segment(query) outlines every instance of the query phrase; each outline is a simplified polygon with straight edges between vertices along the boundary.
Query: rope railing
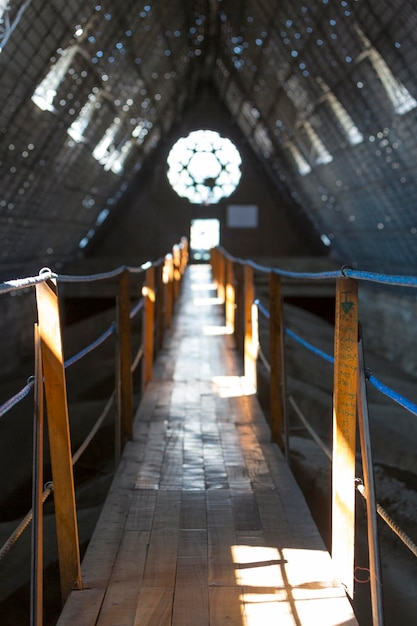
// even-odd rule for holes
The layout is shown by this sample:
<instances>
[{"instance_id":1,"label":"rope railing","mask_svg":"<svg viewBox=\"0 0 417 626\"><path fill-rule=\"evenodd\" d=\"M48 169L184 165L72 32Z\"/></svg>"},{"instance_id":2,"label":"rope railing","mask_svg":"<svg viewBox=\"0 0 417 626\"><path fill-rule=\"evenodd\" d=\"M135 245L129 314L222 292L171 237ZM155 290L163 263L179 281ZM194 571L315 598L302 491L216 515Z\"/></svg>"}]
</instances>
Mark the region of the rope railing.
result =
<instances>
[{"instance_id":1,"label":"rope railing","mask_svg":"<svg viewBox=\"0 0 417 626\"><path fill-rule=\"evenodd\" d=\"M0 406L0 417L2 417L11 409L19 403L26 397L27 397L30 392L33 388L34 384L34 380L29 380L27 384L19 391Z\"/></svg>"},{"instance_id":2,"label":"rope railing","mask_svg":"<svg viewBox=\"0 0 417 626\"><path fill-rule=\"evenodd\" d=\"M222 249L216 249L212 256L213 273L219 294L224 295L226 323L234 333L242 332L245 357L245 371L256 377L256 359L260 359L271 376L271 431L278 444L288 453L288 431L287 400L313 438L328 456L329 450L302 414L293 397L286 392L285 371L284 336L295 342L334 366L335 386L339 375L346 378L337 392L341 398L347 375L352 385L351 369L355 353L352 339L354 316L349 319L351 308L357 307L354 289L349 292L349 301L341 287L351 286L363 280L396 286L417 287L417 278L409 276L391 276L354 270L348 267L328 272L293 272L275 267L269 267L233 256ZM174 246L172 253L154 262L148 262L136 267L122 266L112 271L84 276L60 275L45 267L38 276L6 281L0 285L0 295L18 290L32 288L36 290L41 333L46 331L42 320L42 290L48 290L50 283L82 283L100 281L118 281L119 289L116 299L117 319L98 337L76 354L61 363L63 372L102 345L113 335L116 339L116 366L118 381L102 412L79 448L71 457L71 466L77 462L101 427L114 404L116 405L116 460L120 455L120 450L131 436L132 408L132 374L142 361L142 387L150 381L154 351L161 343L161 337L165 328L169 328L173 304L178 293L178 283L187 261L187 248L183 240L179 246ZM336 322L335 342L339 341L335 356L327 354L283 324L281 285L281 278L296 280L331 280L336 282L336 300L347 315L341 323ZM267 360L258 341L254 340L253 327L255 316L253 306L268 320L273 338L270 347L271 361ZM366 380L380 392L416 416L417 405L387 386L366 369L364 373ZM269 275L269 307L265 307L253 294L253 271ZM30 394L34 386L34 379L30 378L24 387L0 406L0 418ZM143 314L142 342L132 359L131 348L130 323L139 313ZM0 560L5 556L31 521L30 511L0 550ZM132 307L128 278L130 274L143 274L142 296ZM82 584L78 562L67 567L67 582L61 577L64 598L69 592L69 580ZM412 551L414 544L381 507L377 505L379 514ZM48 418L49 410L48 380L50 373L45 370L39 380L44 380ZM343 398L338 401L346 416L352 409ZM281 429L286 433L285 446L278 440ZM235 273L235 263L243 266L245 272ZM62 487L56 483L55 498L59 498ZM50 483L46 497L53 491ZM243 313L238 310L242 304ZM71 470L69 479L73 480Z\"/></svg>"},{"instance_id":3,"label":"rope railing","mask_svg":"<svg viewBox=\"0 0 417 626\"><path fill-rule=\"evenodd\" d=\"M76 354L71 357L64 362L65 369L79 361L106 341L115 331L115 324L113 323L107 330L103 332L101 336ZM33 388L34 381L29 379L27 384L17 393L6 401L0 406L0 417L2 417L10 410L25 398Z\"/></svg>"},{"instance_id":4,"label":"rope railing","mask_svg":"<svg viewBox=\"0 0 417 626\"><path fill-rule=\"evenodd\" d=\"M341 278L351 278L360 281L365 281L400 287L417 287L417 277L404 275L394 275L384 274L352 269L348 266L343 266L338 270L318 272L299 272L291 271L276 267L266 266L257 263L250 259L241 258L234 256L220 247L216 249L227 259L235 263L246 264L253 268L253 269L262 273L268 273L272 272L280 277L291 278L297 280L303 279L314 280L325 280Z\"/></svg>"},{"instance_id":5,"label":"rope railing","mask_svg":"<svg viewBox=\"0 0 417 626\"><path fill-rule=\"evenodd\" d=\"M412 414L417 416L417 405L405 397L382 382L367 369L365 372L366 378L372 386L378 390L382 394L389 398L404 408ZM326 353L304 339L288 328L285 328L286 335L311 352L319 356L324 360L334 365L334 357ZM269 313L265 306L258 300L254 301L260 311L266 319L269 319Z\"/></svg>"},{"instance_id":6,"label":"rope railing","mask_svg":"<svg viewBox=\"0 0 417 626\"><path fill-rule=\"evenodd\" d=\"M79 361L107 340L115 332L116 328L114 321L97 339L76 354L71 357L64 362L65 368L69 367ZM0 406L0 418L21 401L29 394L33 387L33 380L28 380L28 383L19 391ZM134 319L143 309L143 300L142 297L130 311L130 319ZM48 279L42 276L41 281L37 280L38 281L28 284L25 283L25 287L32 286L40 282ZM19 289L21 287L15 286L8 291ZM47 278L53 277L52 272ZM134 369L136 369L138 363L136 363ZM93 275L102 277L104 275ZM137 268L127 268L130 270ZM139 356L138 362L141 360ZM141 269L141 272L145 271Z\"/></svg>"},{"instance_id":7,"label":"rope railing","mask_svg":"<svg viewBox=\"0 0 417 626\"><path fill-rule=\"evenodd\" d=\"M85 451L99 430L105 419L108 415L115 399L115 389L111 395L98 419L80 446L74 454L72 458L73 466L77 463L79 459ZM0 561L5 558L5 557L16 543L26 529L27 529L33 518L33 511L31 508L0 549ZM43 494L42 501L44 504L53 491L53 484L50 480L46 485Z\"/></svg>"},{"instance_id":8,"label":"rope railing","mask_svg":"<svg viewBox=\"0 0 417 626\"><path fill-rule=\"evenodd\" d=\"M0 295L23 289L34 288L36 293L40 331L34 332L42 352L45 347L50 354L44 357L44 372L36 359L35 376L31 376L25 386L0 406L0 418L23 400L35 388L35 404L40 402L38 387L45 386L46 406L49 420L57 422L57 427L50 425L49 432L52 467L52 481L46 486L40 500L42 505L53 490L56 501L64 494L73 491L73 473L62 467L62 452L53 457L54 437L67 432L68 439L65 445L70 450L68 415L65 387L65 370L93 352L111 337L115 336L116 358L116 385L100 415L79 447L71 457L71 467L75 465L97 434L115 404L116 410L115 456L118 461L123 446L131 436L132 426L132 403L133 395L132 376L141 361L148 374L142 376L142 389L149 379L149 373L153 358L154 348L161 345L163 332L169 328L173 307L178 291L177 284L181 279L188 261L188 244L184 237L179 244L174 246L172 252L153 262L147 262L138 267L122 266L112 271L82 276L60 275L53 272L48 268L43 268L38 276L6 281L0 285ZM57 288L51 288L52 280L57 287L61 283L81 283L99 281L113 281L118 280L119 290L115 299L117 318L102 334L73 356L63 361ZM72 505L73 511L65 510L60 521L55 507L58 544L63 540L66 546L63 550L58 549L60 556L61 591L64 599L75 585L81 589L82 583L79 559L78 534L75 511L75 498ZM0 549L0 561L6 556L35 517L34 529L38 523L37 504L25 516L11 535ZM130 323L142 313L142 342L132 359ZM129 282L129 274L143 274L142 295L132 307ZM39 455L41 466L43 457L43 447L38 443L34 454ZM35 407L35 423L43 408ZM48 364L51 356L56 362L52 369ZM51 373L59 378L50 382ZM73 547L70 556L68 546L72 541ZM43 583L37 581L34 587L38 587ZM65 503L72 499L64 496ZM159 320L155 325L154 317ZM39 574L33 573L33 579Z\"/></svg>"},{"instance_id":9,"label":"rope railing","mask_svg":"<svg viewBox=\"0 0 417 626\"><path fill-rule=\"evenodd\" d=\"M44 271L37 276L24 278L20 279L14 279L6 281L0 284L0 295L35 286L40 283L52 278L57 278L58 275L48 270L49 271Z\"/></svg>"},{"instance_id":10,"label":"rope railing","mask_svg":"<svg viewBox=\"0 0 417 626\"><path fill-rule=\"evenodd\" d=\"M399 287L417 288L417 276L395 276L355 270L344 265L340 270L320 272L295 272L259 264L252 260L235 257L222 248L216 248L212 250L211 263L218 295L224 303L226 324L235 337L237 345L243 348L245 375L257 390L258 359L269 375L269 420L272 438L289 459L289 429L288 406L290 406L312 438L332 462L332 557L337 578L344 586L348 594L353 597L355 565L354 561L355 491L367 497L367 512L371 601L374 626L383 622L382 613L377 531L373 511L377 513L415 556L416 545L376 501L373 485L373 464L371 458L370 433L365 382L412 414L417 416L417 405L383 383L364 366L358 311L358 284L364 281ZM333 367L333 451L332 453L310 424L293 397L286 389L286 347L292 340ZM283 308L282 279L295 280L332 280L335 285L335 303L334 356L325 352L284 324ZM359 423L361 455L365 486L357 488L362 482L355 477L356 442L356 427ZM259 315L267 321L269 328L263 326L263 332L269 336L269 360L259 340ZM255 294L256 284L262 288L263 300L267 289L268 307ZM269 285L262 277L255 283L254 272L269 277Z\"/></svg>"},{"instance_id":11,"label":"rope railing","mask_svg":"<svg viewBox=\"0 0 417 626\"><path fill-rule=\"evenodd\" d=\"M156 268L163 263L164 259L160 258L153 262L146 262L138 266L131 266L123 265L113 270L106 272L84 275L71 275L61 274L54 272L49 268L44 268L40 271L38 276L26 277L18 279L11 279L0 283L0 295L35 286L50 279L55 279L60 283L79 283L103 281L119 277L125 270L132 274L144 274L149 263Z\"/></svg>"},{"instance_id":12,"label":"rope railing","mask_svg":"<svg viewBox=\"0 0 417 626\"><path fill-rule=\"evenodd\" d=\"M4 559L17 542L24 532L28 527L32 521L33 517L33 512L31 508L16 528L11 534L0 549L0 561ZM53 484L50 482L45 485L42 497L42 501L44 504L53 491Z\"/></svg>"},{"instance_id":13,"label":"rope railing","mask_svg":"<svg viewBox=\"0 0 417 626\"><path fill-rule=\"evenodd\" d=\"M393 390L380 381L368 371L365 371L366 379L377 389L384 395L390 398L415 415L417 415L417 406L406 398ZM377 512L387 525L398 537L407 548L417 557L417 546L413 540L407 535L380 504L376 503ZM317 445L322 450L329 460L332 460L332 453L310 424L293 397L289 394L289 401L299 419ZM286 328L285 331L287 335L308 350L317 355L329 363L334 364L334 357L324 352L302 338L291 330ZM255 300L256 305L265 318L269 319L269 311L259 300ZM357 479L356 487L361 496L366 499L366 493L362 482ZM270 366L262 350L260 348L259 355L265 368L270 372Z\"/></svg>"}]
</instances>

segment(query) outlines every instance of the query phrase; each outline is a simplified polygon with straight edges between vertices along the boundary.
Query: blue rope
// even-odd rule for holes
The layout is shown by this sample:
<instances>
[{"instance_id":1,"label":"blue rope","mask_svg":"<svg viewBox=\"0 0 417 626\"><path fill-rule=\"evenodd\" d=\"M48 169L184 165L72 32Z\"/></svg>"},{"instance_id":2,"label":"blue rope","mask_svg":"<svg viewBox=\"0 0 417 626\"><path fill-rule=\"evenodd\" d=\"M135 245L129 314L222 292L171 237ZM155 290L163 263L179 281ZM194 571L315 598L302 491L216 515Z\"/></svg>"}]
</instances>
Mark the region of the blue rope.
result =
<instances>
[{"instance_id":1,"label":"blue rope","mask_svg":"<svg viewBox=\"0 0 417 626\"><path fill-rule=\"evenodd\" d=\"M10 409L21 401L27 396L34 385L34 380L32 380L16 394L0 406L0 417L3 417Z\"/></svg>"},{"instance_id":2,"label":"blue rope","mask_svg":"<svg viewBox=\"0 0 417 626\"><path fill-rule=\"evenodd\" d=\"M37 276L32 277L28 277L20 279L14 279L6 281L0 284L0 294L7 293L16 291L20 289L24 289L46 281L51 278L56 278L57 274L54 273L49 270L44 272L43 272Z\"/></svg>"},{"instance_id":3,"label":"blue rope","mask_svg":"<svg viewBox=\"0 0 417 626\"><path fill-rule=\"evenodd\" d=\"M113 323L101 336L92 343L77 354L65 361L64 366L66 368L74 364L106 340L115 330L115 324ZM0 418L2 417L10 410L27 396L34 385L34 381L32 379L26 386L0 406Z\"/></svg>"},{"instance_id":4,"label":"blue rope","mask_svg":"<svg viewBox=\"0 0 417 626\"><path fill-rule=\"evenodd\" d=\"M286 277L298 279L330 279L341 278L346 274L340 270L310 273L306 272L296 272L280 269L275 267L270 269L273 273L281 276Z\"/></svg>"},{"instance_id":5,"label":"blue rope","mask_svg":"<svg viewBox=\"0 0 417 626\"><path fill-rule=\"evenodd\" d=\"M287 328L285 328L285 333L290 337L305 347L310 351L314 353L322 358L328 362L334 365L334 357L317 348L294 333L294 332Z\"/></svg>"},{"instance_id":6,"label":"blue rope","mask_svg":"<svg viewBox=\"0 0 417 626\"><path fill-rule=\"evenodd\" d=\"M107 330L102 333L98 338L82 350L65 361L64 364L65 369L79 361L109 338L115 331L116 327L114 321ZM33 380L21 390L2 405L0 407L0 418L25 397L26 397L33 386ZM139 312L143 306L143 301L141 300L132 310L130 316L131 318Z\"/></svg>"},{"instance_id":7,"label":"blue rope","mask_svg":"<svg viewBox=\"0 0 417 626\"><path fill-rule=\"evenodd\" d=\"M58 281L61 282L71 283L74 282L93 282L95 281L118 277L126 269L125 266L121 266L111 271L92 275L82 275L84 276L76 275L58 275Z\"/></svg>"},{"instance_id":8,"label":"blue rope","mask_svg":"<svg viewBox=\"0 0 417 626\"><path fill-rule=\"evenodd\" d=\"M65 369L79 361L109 338L115 331L116 327L114 321L107 330L102 333L98 338L82 350L65 361L64 364ZM32 381L16 394L0 406L0 418L12 408L26 397L33 386L34 382ZM130 314L131 320L143 307L143 300L140 300L136 306L132 310Z\"/></svg>"},{"instance_id":9,"label":"blue rope","mask_svg":"<svg viewBox=\"0 0 417 626\"><path fill-rule=\"evenodd\" d=\"M280 276L295 279L316 279L320 280L333 279L345 277L385 284L387 285L417 288L417 277L412 276L390 275L375 273L366 271L354 270L345 266L339 270L319 272L298 272L290 271L274 267L263 266L250 260L233 257L223 249L223 254L228 258L235 262L242 264L247 264L257 271L267 273L272 272ZM59 275L50 271L46 274L42 274L38 276L19 279L10 280L0 283L0 294L14 291L28 287L33 286L50 278L55 278L60 282L89 282L114 278L120 275L123 271L127 270L131 273L140 273L144 272L147 264L143 264L137 267L127 266L121 266L111 271L93 275ZM158 266L161 262L161 258L150 265Z\"/></svg>"},{"instance_id":10,"label":"blue rope","mask_svg":"<svg viewBox=\"0 0 417 626\"><path fill-rule=\"evenodd\" d=\"M254 302L254 303L258 308L259 311L263 314L265 318L270 319L270 315L269 310L259 301L261 300L256 299Z\"/></svg>"},{"instance_id":11,"label":"blue rope","mask_svg":"<svg viewBox=\"0 0 417 626\"><path fill-rule=\"evenodd\" d=\"M99 337L94 341L78 353L68 359L64 363L64 367L66 368L72 365L80 360L89 353L104 342L109 336L114 333L116 327L114 322L110 327Z\"/></svg>"},{"instance_id":12,"label":"blue rope","mask_svg":"<svg viewBox=\"0 0 417 626\"><path fill-rule=\"evenodd\" d=\"M374 376L370 373L367 377L367 380L379 391L383 394L390 398L413 414L417 416L417 405L398 393L393 390L380 381Z\"/></svg>"},{"instance_id":13,"label":"blue rope","mask_svg":"<svg viewBox=\"0 0 417 626\"><path fill-rule=\"evenodd\" d=\"M367 379L374 387L384 395L388 397L407 410L411 413L417 416L417 405L406 398L383 383L372 374L368 374ZM285 327L285 332L288 336L313 353L319 356L326 361L334 365L334 357L319 349L300 337L295 332ZM259 300L255 300L255 303L260 311L269 319L269 311L261 304Z\"/></svg>"},{"instance_id":14,"label":"blue rope","mask_svg":"<svg viewBox=\"0 0 417 626\"><path fill-rule=\"evenodd\" d=\"M400 286L417 287L417 277L396 275L387 275L369 272L354 270L348 268L344 268L343 273L344 276L352 278L386 284L389 285Z\"/></svg>"},{"instance_id":15,"label":"blue rope","mask_svg":"<svg viewBox=\"0 0 417 626\"><path fill-rule=\"evenodd\" d=\"M132 319L143 309L144 305L144 303L142 297L135 306L130 312L130 319Z\"/></svg>"}]
</instances>

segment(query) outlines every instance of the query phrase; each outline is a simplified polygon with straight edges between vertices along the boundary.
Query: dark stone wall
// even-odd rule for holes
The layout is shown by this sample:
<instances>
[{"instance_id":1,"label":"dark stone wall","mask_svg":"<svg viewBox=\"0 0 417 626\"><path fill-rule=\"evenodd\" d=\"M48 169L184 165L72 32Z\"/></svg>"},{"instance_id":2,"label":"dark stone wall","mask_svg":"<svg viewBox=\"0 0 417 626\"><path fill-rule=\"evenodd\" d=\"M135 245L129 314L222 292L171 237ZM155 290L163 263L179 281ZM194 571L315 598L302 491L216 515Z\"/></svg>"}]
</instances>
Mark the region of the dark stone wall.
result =
<instances>
[{"instance_id":1,"label":"dark stone wall","mask_svg":"<svg viewBox=\"0 0 417 626\"><path fill-rule=\"evenodd\" d=\"M220 220L221 230L221 244L235 256L246 257L323 254L323 248L306 217L301 215L298 207L289 204L261 167L250 146L243 140L239 130L214 93L207 88L202 88L172 134L160 144L120 205L105 225L96 243L90 247L89 256L109 259L116 258L131 263L154 259L168 251L181 236L189 236L191 219L212 217ZM206 206L194 205L187 200L178 196L171 188L166 175L167 168L166 159L170 149L178 138L200 128L215 130L235 143L242 157L242 177L237 190L228 198L215 205ZM256 204L259 208L259 225L257 229L237 228L228 228L226 224L226 213L228 204Z\"/></svg>"}]
</instances>

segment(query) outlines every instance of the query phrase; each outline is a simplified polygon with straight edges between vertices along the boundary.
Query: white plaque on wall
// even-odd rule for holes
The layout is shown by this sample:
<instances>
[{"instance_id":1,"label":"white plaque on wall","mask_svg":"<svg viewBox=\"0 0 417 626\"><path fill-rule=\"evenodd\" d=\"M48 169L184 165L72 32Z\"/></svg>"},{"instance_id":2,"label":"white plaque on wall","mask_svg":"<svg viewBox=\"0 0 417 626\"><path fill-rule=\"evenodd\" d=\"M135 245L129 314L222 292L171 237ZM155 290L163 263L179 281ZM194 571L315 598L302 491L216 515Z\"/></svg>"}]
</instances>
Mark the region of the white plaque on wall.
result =
<instances>
[{"instance_id":1,"label":"white plaque on wall","mask_svg":"<svg viewBox=\"0 0 417 626\"><path fill-rule=\"evenodd\" d=\"M227 205L227 226L231 228L258 228L258 205L240 204L242 205Z\"/></svg>"}]
</instances>

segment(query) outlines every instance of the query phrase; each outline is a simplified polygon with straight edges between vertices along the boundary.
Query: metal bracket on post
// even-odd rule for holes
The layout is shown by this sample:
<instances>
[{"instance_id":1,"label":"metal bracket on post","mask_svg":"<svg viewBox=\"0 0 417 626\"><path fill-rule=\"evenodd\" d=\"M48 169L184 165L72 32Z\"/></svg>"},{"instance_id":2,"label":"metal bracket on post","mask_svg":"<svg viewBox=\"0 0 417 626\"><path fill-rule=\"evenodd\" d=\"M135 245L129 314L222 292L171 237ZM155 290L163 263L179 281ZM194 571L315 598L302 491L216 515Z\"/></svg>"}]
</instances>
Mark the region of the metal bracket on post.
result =
<instances>
[{"instance_id":1,"label":"metal bracket on post","mask_svg":"<svg viewBox=\"0 0 417 626\"><path fill-rule=\"evenodd\" d=\"M31 559L31 613L30 622L31 626L42 626L43 622L43 503L42 499L43 481L43 461L44 410L42 358L38 325L35 324L34 331L35 361L34 396L34 414L32 492L32 507L33 515L31 536L32 540Z\"/></svg>"},{"instance_id":2,"label":"metal bracket on post","mask_svg":"<svg viewBox=\"0 0 417 626\"><path fill-rule=\"evenodd\" d=\"M377 520L377 508L373 470L373 464L367 397L365 375L365 366L363 344L360 325L359 327L358 355L359 359L358 378L358 418L365 492L367 515L368 547L369 551L370 586L371 590L372 626L384 626L381 575Z\"/></svg>"},{"instance_id":3,"label":"metal bracket on post","mask_svg":"<svg viewBox=\"0 0 417 626\"><path fill-rule=\"evenodd\" d=\"M78 532L69 424L66 385L61 335L57 289L56 280L49 279L36 285L36 293L43 367L52 471L60 573L62 598L64 603L72 588L82 589Z\"/></svg>"}]
</instances>

